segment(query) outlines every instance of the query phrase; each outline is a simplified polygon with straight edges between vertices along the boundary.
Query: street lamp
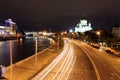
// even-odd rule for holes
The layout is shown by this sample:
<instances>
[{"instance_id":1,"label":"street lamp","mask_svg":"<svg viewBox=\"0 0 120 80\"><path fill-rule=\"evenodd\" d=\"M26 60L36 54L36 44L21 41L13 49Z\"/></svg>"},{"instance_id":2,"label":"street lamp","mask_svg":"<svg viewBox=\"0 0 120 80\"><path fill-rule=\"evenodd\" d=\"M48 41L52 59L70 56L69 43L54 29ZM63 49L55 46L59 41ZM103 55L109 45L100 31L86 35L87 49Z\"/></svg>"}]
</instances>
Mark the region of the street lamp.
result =
<instances>
[{"instance_id":1,"label":"street lamp","mask_svg":"<svg viewBox=\"0 0 120 80\"><path fill-rule=\"evenodd\" d=\"M43 43L42 48L45 48L45 39L47 35L47 32L45 31L43 32L42 33L42 39Z\"/></svg>"},{"instance_id":2,"label":"street lamp","mask_svg":"<svg viewBox=\"0 0 120 80\"><path fill-rule=\"evenodd\" d=\"M12 51L12 39L10 42L10 79L12 80L13 76L12 78L13 74L12 76L13 72L12 66L13 62Z\"/></svg>"},{"instance_id":3,"label":"street lamp","mask_svg":"<svg viewBox=\"0 0 120 80\"><path fill-rule=\"evenodd\" d=\"M37 51L38 45L37 47L38 43L37 38L36 36L35 45L35 63L37 63Z\"/></svg>"},{"instance_id":4,"label":"street lamp","mask_svg":"<svg viewBox=\"0 0 120 80\"><path fill-rule=\"evenodd\" d=\"M59 41L60 37L59 36L59 32L58 34L58 54L59 52L59 47L60 49L59 45Z\"/></svg>"},{"instance_id":5,"label":"street lamp","mask_svg":"<svg viewBox=\"0 0 120 80\"><path fill-rule=\"evenodd\" d=\"M101 35L100 31L97 31L96 33L98 36L98 44L100 41L100 33Z\"/></svg>"}]
</instances>

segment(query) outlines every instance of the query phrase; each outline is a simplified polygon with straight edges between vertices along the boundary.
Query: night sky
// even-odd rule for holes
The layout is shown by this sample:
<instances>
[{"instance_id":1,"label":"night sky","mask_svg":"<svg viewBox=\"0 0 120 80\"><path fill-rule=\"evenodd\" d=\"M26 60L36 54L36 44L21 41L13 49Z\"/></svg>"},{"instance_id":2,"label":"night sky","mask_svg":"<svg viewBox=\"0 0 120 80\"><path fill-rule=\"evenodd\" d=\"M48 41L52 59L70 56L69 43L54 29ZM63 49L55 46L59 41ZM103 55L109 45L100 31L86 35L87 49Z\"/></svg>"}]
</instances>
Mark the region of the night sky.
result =
<instances>
[{"instance_id":1,"label":"night sky","mask_svg":"<svg viewBox=\"0 0 120 80\"><path fill-rule=\"evenodd\" d=\"M106 30L111 31L111 29L114 25L119 24L120 24L120 0L0 0L0 22L1 22L6 19L11 18L12 18L15 23L16 21L17 26L22 30L52 30L50 31L64 30L70 27L74 27L79 21L79 20L83 18L87 19L92 23L92 27L95 28L102 28Z\"/></svg>"}]
</instances>

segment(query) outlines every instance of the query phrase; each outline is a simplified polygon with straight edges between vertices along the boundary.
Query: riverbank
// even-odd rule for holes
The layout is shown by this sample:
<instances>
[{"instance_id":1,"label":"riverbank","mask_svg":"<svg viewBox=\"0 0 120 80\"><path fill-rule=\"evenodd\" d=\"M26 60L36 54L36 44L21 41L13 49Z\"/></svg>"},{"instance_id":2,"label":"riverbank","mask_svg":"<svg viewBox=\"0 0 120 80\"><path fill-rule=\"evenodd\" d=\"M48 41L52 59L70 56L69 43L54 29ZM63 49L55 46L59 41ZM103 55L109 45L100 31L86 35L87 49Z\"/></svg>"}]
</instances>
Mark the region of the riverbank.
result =
<instances>
[{"instance_id":1,"label":"riverbank","mask_svg":"<svg viewBox=\"0 0 120 80\"><path fill-rule=\"evenodd\" d=\"M11 67L12 66L7 67L6 74L5 72L5 77L10 80L27 80L29 79L39 72L50 63L54 60L52 59L55 59L57 55L58 55L60 51L58 51L58 45L59 44L55 43L54 44L50 46L50 47L38 53L36 54L38 55L34 55L21 61L16 63Z\"/></svg>"},{"instance_id":2,"label":"riverbank","mask_svg":"<svg viewBox=\"0 0 120 80\"><path fill-rule=\"evenodd\" d=\"M0 41L2 41L13 40L22 38L24 37L0 37Z\"/></svg>"}]
</instances>

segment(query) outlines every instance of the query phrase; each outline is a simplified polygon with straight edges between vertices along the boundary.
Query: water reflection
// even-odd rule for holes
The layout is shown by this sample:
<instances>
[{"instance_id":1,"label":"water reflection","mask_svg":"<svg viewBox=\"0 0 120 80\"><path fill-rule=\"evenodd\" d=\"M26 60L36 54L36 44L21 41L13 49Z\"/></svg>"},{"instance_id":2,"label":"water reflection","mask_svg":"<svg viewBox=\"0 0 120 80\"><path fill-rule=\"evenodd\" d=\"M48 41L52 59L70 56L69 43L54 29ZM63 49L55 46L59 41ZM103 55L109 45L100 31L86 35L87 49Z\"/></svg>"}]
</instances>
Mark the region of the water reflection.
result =
<instances>
[{"instance_id":1,"label":"water reflection","mask_svg":"<svg viewBox=\"0 0 120 80\"><path fill-rule=\"evenodd\" d=\"M35 39L33 38L29 38L31 39L23 39L13 40L12 43L12 49L13 63L17 62L18 61L28 57L34 54L35 52ZM0 41L0 64L2 64L6 66L10 65L10 41ZM39 51L49 46L50 45L50 41L47 39L49 38L41 37L39 38L38 39L38 51Z\"/></svg>"}]
</instances>

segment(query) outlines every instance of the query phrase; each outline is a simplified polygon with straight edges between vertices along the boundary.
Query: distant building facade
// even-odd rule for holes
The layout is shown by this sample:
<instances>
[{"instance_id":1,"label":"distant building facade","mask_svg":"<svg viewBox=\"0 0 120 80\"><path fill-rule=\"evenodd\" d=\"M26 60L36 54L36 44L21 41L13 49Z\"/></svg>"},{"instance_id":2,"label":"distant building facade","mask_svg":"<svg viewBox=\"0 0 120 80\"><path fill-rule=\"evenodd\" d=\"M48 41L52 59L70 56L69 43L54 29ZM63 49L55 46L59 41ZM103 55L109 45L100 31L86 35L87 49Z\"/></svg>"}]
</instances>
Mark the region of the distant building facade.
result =
<instances>
[{"instance_id":1,"label":"distant building facade","mask_svg":"<svg viewBox=\"0 0 120 80\"><path fill-rule=\"evenodd\" d=\"M75 28L75 32L84 32L92 30L91 25L91 23L84 19L82 20L80 20L80 24L79 22Z\"/></svg>"},{"instance_id":2,"label":"distant building facade","mask_svg":"<svg viewBox=\"0 0 120 80\"><path fill-rule=\"evenodd\" d=\"M0 27L0 36L2 37L15 36L16 34L16 32L17 28L16 23L15 23L10 19L6 20L5 19L5 24L1 26Z\"/></svg>"},{"instance_id":3,"label":"distant building facade","mask_svg":"<svg viewBox=\"0 0 120 80\"><path fill-rule=\"evenodd\" d=\"M115 38L116 36L116 39L120 40L120 26L118 27L113 27L112 29L112 33Z\"/></svg>"}]
</instances>

